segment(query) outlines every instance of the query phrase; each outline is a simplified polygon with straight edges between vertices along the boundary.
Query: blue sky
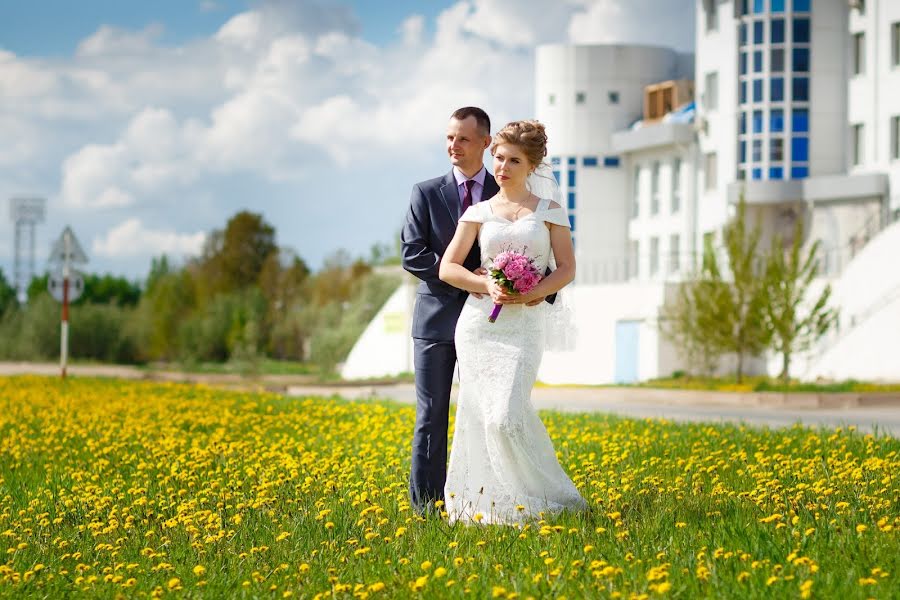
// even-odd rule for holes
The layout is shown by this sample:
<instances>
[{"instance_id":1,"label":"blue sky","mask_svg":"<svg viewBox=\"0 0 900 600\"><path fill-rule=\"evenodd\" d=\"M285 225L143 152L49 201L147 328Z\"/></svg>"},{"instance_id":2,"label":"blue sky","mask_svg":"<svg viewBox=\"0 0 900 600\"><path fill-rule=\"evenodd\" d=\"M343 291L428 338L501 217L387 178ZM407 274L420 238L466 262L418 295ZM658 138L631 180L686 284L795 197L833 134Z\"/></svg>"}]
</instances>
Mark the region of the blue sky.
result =
<instances>
[{"instance_id":1,"label":"blue sky","mask_svg":"<svg viewBox=\"0 0 900 600\"><path fill-rule=\"evenodd\" d=\"M362 0L196 0L137 2L107 0L0 2L0 171L0 203L22 194L47 198L47 220L37 228L38 264L42 266L53 240L70 224L91 259L85 270L143 278L153 256L165 253L177 260L198 252L208 231L221 227L238 209L259 212L277 228L279 244L292 248L314 268L339 249L364 257L374 243L391 243L399 232L413 183L448 171L442 136L449 112L462 105L482 105L497 123L533 116L533 51L541 43L654 43L689 50L693 42L692 0L438 0L377 2ZM12 270L12 226L5 216L0 222L0 266L8 277Z\"/></svg>"}]
</instances>

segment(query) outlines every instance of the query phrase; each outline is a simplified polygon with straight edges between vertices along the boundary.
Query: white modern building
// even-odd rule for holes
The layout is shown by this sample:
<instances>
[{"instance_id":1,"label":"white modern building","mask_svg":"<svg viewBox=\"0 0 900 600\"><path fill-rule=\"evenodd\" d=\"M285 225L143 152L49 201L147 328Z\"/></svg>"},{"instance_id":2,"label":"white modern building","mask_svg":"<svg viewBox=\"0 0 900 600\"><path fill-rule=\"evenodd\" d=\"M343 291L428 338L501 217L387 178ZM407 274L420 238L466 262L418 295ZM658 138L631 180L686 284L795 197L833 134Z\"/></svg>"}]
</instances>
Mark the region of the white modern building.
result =
<instances>
[{"instance_id":1,"label":"white modern building","mask_svg":"<svg viewBox=\"0 0 900 600\"><path fill-rule=\"evenodd\" d=\"M568 291L579 319L579 340L574 352L546 353L539 379L549 383L603 383L632 381L667 375L682 367L678 353L658 334L657 315L708 240L713 244L741 196L746 200L750 217L763 226L765 248L776 233L789 242L797 218L805 221L807 242L822 241L823 284L830 283L841 314L838 328L807 359L796 361L794 376L900 380L900 360L888 360L900 329L900 269L894 269L900 244L900 0L696 0L696 56L663 48L623 45L538 47L536 55L536 115L547 125L552 165L571 215L578 267L576 282ZM379 375L412 370L411 352L398 352L385 335L409 336L410 288L403 287L376 318L347 361L345 377ZM776 362L759 361L750 368L777 372ZM396 364L385 366L383 349L390 348Z\"/></svg>"}]
</instances>

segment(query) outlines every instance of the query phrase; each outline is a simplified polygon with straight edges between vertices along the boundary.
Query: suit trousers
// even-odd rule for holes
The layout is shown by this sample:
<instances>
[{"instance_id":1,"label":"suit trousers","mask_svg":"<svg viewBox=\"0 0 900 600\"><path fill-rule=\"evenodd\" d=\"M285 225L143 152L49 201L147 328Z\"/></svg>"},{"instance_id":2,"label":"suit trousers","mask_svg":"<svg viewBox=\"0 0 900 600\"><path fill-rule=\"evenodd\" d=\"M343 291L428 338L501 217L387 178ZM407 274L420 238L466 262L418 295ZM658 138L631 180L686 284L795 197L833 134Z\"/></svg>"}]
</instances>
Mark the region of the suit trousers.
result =
<instances>
[{"instance_id":1,"label":"suit trousers","mask_svg":"<svg viewBox=\"0 0 900 600\"><path fill-rule=\"evenodd\" d=\"M425 509L428 503L437 500L443 500L447 468L449 407L453 374L456 362L456 351L454 341L432 340L414 338L415 385L417 398L415 427L412 445L412 455L409 492L412 507L420 512Z\"/></svg>"}]
</instances>

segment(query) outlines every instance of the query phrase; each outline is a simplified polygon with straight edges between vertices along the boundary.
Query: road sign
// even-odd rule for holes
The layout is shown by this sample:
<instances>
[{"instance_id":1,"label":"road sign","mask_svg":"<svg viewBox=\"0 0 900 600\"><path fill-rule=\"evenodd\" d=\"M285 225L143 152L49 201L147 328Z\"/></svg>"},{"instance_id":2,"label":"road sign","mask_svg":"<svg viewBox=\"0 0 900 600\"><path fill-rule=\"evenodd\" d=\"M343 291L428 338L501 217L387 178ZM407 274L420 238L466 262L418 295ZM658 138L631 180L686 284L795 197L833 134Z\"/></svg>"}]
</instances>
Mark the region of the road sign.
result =
<instances>
[{"instance_id":1,"label":"road sign","mask_svg":"<svg viewBox=\"0 0 900 600\"><path fill-rule=\"evenodd\" d=\"M58 263L64 264L68 261L69 264L86 264L88 261L87 256L81 246L70 227L66 226L60 237L53 245L48 261L52 264Z\"/></svg>"},{"instance_id":2,"label":"road sign","mask_svg":"<svg viewBox=\"0 0 900 600\"><path fill-rule=\"evenodd\" d=\"M84 281L81 273L73 270L69 278L68 302L73 302L79 299L84 290ZM54 299L59 302L63 302L63 291L64 277L61 272L49 273L48 282L48 290Z\"/></svg>"}]
</instances>

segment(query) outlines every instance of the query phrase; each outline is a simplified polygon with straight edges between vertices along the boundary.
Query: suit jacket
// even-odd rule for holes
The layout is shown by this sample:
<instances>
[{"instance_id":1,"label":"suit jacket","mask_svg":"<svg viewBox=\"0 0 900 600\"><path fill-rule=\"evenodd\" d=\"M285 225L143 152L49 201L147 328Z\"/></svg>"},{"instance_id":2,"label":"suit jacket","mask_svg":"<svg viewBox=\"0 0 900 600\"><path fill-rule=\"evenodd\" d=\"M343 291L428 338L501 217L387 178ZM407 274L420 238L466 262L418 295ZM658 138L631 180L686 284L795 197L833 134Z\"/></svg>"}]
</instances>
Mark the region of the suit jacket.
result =
<instances>
[{"instance_id":1,"label":"suit jacket","mask_svg":"<svg viewBox=\"0 0 900 600\"><path fill-rule=\"evenodd\" d=\"M401 232L401 246L403 268L420 279L413 316L412 337L432 340L453 341L457 321L468 294L440 280L438 276L440 261L456 230L460 214L460 199L456 180L452 170L444 176L432 179L414 185L405 223ZM492 174L486 173L481 201L486 201L500 191ZM480 266L480 250L477 240L463 264L467 269L473 270Z\"/></svg>"}]
</instances>

